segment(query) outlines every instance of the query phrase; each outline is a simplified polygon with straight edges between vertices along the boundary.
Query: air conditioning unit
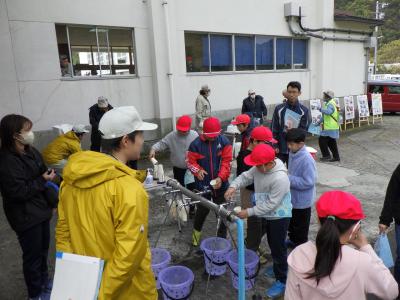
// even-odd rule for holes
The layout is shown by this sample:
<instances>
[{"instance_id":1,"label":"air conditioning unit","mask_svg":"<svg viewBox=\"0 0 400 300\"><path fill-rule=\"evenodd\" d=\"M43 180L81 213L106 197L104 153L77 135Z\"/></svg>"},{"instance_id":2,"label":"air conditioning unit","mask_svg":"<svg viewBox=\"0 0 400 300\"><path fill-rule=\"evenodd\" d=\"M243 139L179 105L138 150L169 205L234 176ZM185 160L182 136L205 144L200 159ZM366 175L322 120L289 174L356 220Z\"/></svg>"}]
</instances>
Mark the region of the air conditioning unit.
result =
<instances>
[{"instance_id":1,"label":"air conditioning unit","mask_svg":"<svg viewBox=\"0 0 400 300\"><path fill-rule=\"evenodd\" d=\"M289 2L284 4L284 13L285 17L299 17L299 10L300 6L298 3L294 2ZM302 16L304 16L304 12L302 10Z\"/></svg>"}]
</instances>

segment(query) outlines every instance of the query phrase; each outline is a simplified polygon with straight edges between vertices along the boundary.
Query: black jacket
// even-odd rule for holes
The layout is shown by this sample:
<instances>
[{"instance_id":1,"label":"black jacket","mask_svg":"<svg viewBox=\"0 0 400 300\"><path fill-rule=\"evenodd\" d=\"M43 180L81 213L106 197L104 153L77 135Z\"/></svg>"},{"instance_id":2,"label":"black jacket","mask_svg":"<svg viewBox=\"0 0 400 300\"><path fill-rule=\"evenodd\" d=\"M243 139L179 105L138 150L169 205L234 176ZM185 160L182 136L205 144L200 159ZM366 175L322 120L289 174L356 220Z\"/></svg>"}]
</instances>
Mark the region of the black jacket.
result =
<instances>
[{"instance_id":1,"label":"black jacket","mask_svg":"<svg viewBox=\"0 0 400 300\"><path fill-rule=\"evenodd\" d=\"M47 168L40 153L35 148L31 147L26 152L26 154L22 155L9 151L3 149L0 153L0 190L2 195L5 214L10 225L15 232L21 232L51 218L52 210L45 196L46 182L42 175L47 169Z\"/></svg>"},{"instance_id":2,"label":"black jacket","mask_svg":"<svg viewBox=\"0 0 400 300\"><path fill-rule=\"evenodd\" d=\"M91 130L91 150L98 151L100 151L101 139L101 135L99 131L98 132L99 123L102 117L105 113L105 112L100 109L97 104L95 104L89 108L89 120L92 127ZM107 106L110 111L113 107L110 105Z\"/></svg>"},{"instance_id":3,"label":"black jacket","mask_svg":"<svg viewBox=\"0 0 400 300\"><path fill-rule=\"evenodd\" d=\"M250 96L248 97L243 100L242 109L242 114L247 114L251 117L254 118L258 118L262 119L260 120L262 123L263 119L262 121L263 116L267 116L267 109L262 96L256 94L254 102L251 100Z\"/></svg>"},{"instance_id":4,"label":"black jacket","mask_svg":"<svg viewBox=\"0 0 400 300\"><path fill-rule=\"evenodd\" d=\"M392 222L394 218L396 224L400 224L400 165L398 165L392 175L387 188L386 195L383 207L380 218L380 223L389 226Z\"/></svg>"},{"instance_id":5,"label":"black jacket","mask_svg":"<svg viewBox=\"0 0 400 300\"><path fill-rule=\"evenodd\" d=\"M252 167L244 163L244 159L247 155L251 154L252 151L248 149L243 149L245 150L240 150L236 159L237 163L237 176L238 176L244 172L250 170ZM248 186L245 188L252 191L254 191L254 184L252 184Z\"/></svg>"},{"instance_id":6,"label":"black jacket","mask_svg":"<svg viewBox=\"0 0 400 300\"><path fill-rule=\"evenodd\" d=\"M288 152L287 144L286 140L285 119L286 110L290 110L302 116L301 117L298 127L306 131L307 131L309 124L309 112L308 108L298 102L293 106L287 102L277 105L275 108L273 116L271 129L273 133L274 138L278 141L279 146L279 150L281 154L287 154Z\"/></svg>"}]
</instances>

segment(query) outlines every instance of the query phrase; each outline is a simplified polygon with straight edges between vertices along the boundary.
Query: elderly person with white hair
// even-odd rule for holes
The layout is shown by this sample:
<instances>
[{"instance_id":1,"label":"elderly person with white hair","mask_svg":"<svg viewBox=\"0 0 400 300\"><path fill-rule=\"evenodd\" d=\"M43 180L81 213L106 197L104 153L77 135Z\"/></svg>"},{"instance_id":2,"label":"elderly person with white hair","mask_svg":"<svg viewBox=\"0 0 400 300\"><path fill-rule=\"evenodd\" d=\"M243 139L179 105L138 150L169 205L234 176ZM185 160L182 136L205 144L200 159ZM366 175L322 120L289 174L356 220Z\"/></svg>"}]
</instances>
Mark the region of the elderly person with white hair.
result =
<instances>
[{"instance_id":1,"label":"elderly person with white hair","mask_svg":"<svg viewBox=\"0 0 400 300\"><path fill-rule=\"evenodd\" d=\"M242 110L242 114L248 114L252 119L254 125L261 125L266 117L267 117L267 108L265 104L262 96L255 94L257 93L253 90L251 88L248 92L248 97L243 100Z\"/></svg>"},{"instance_id":2,"label":"elderly person with white hair","mask_svg":"<svg viewBox=\"0 0 400 300\"><path fill-rule=\"evenodd\" d=\"M103 96L99 96L98 99L97 103L90 107L89 110L89 117L90 123L92 127L91 134L91 145L90 150L100 152L101 142L101 135L99 131L98 130L99 123L102 117L105 113L113 108L109 103L107 98Z\"/></svg>"}]
</instances>

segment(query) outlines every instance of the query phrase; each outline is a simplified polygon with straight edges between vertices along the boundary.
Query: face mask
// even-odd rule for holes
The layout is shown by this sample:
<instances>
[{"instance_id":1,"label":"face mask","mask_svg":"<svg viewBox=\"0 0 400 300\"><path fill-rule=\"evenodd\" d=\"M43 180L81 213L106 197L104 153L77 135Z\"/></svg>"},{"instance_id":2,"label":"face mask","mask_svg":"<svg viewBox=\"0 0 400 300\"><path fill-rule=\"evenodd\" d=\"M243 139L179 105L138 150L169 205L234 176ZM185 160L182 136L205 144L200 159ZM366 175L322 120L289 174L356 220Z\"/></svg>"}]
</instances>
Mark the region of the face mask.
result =
<instances>
[{"instance_id":1,"label":"face mask","mask_svg":"<svg viewBox=\"0 0 400 300\"><path fill-rule=\"evenodd\" d=\"M250 98L254 100L255 99L255 95L253 94L249 96L252 97Z\"/></svg>"},{"instance_id":2,"label":"face mask","mask_svg":"<svg viewBox=\"0 0 400 300\"><path fill-rule=\"evenodd\" d=\"M32 145L34 141L34 135L33 131L29 131L22 134L20 134L21 139L17 139L24 145Z\"/></svg>"}]
</instances>

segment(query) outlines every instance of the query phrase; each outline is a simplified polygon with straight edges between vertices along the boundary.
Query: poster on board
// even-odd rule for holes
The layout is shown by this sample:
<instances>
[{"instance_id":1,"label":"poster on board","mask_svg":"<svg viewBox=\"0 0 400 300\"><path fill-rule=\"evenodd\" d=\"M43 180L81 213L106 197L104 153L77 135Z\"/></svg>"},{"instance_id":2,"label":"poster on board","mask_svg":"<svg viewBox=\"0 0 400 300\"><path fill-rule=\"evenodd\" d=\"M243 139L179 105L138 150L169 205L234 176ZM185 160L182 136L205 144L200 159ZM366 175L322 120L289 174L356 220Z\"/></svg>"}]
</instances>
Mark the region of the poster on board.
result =
<instances>
[{"instance_id":1,"label":"poster on board","mask_svg":"<svg viewBox=\"0 0 400 300\"><path fill-rule=\"evenodd\" d=\"M345 96L344 98L345 116L345 120L353 120L355 117L355 113L354 100L353 96Z\"/></svg>"},{"instance_id":2,"label":"poster on board","mask_svg":"<svg viewBox=\"0 0 400 300\"><path fill-rule=\"evenodd\" d=\"M369 108L368 99L367 95L358 95L357 98L357 103L359 115L360 118L364 118L369 117Z\"/></svg>"},{"instance_id":3,"label":"poster on board","mask_svg":"<svg viewBox=\"0 0 400 300\"><path fill-rule=\"evenodd\" d=\"M311 119L312 122L311 123L315 125L319 125L322 121L321 104L321 100L319 99L311 99L310 101Z\"/></svg>"},{"instance_id":4,"label":"poster on board","mask_svg":"<svg viewBox=\"0 0 400 300\"><path fill-rule=\"evenodd\" d=\"M383 113L382 104L382 99L381 94L371 94L372 106L372 110L373 116L380 115L384 114Z\"/></svg>"}]
</instances>

